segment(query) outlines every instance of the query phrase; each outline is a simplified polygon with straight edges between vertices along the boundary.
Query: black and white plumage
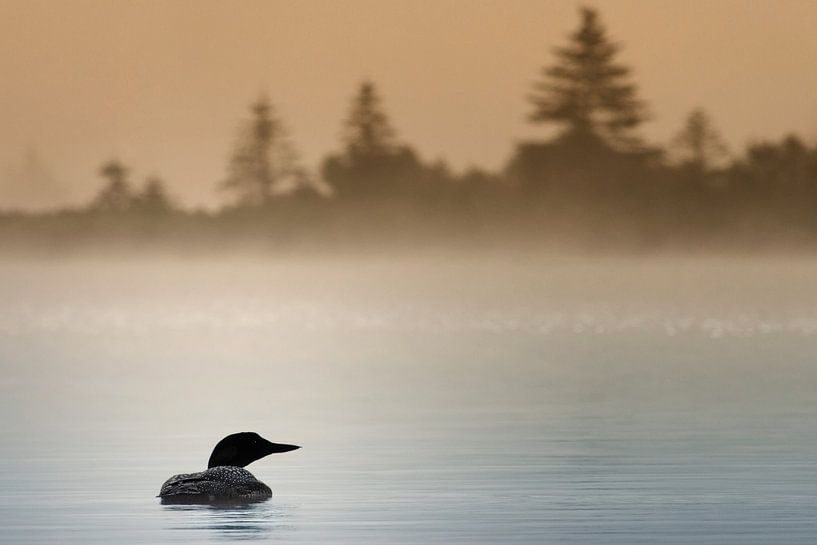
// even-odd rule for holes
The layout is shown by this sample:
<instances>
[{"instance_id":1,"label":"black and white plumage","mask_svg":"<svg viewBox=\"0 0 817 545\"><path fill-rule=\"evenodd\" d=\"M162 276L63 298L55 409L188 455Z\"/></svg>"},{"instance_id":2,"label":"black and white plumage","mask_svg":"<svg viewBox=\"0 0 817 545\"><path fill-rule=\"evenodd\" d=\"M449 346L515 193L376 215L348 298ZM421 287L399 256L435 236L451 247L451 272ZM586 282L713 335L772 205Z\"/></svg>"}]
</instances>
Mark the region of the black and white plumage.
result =
<instances>
[{"instance_id":1,"label":"black and white plumage","mask_svg":"<svg viewBox=\"0 0 817 545\"><path fill-rule=\"evenodd\" d=\"M272 496L272 491L268 486L254 477L250 472L245 469L233 466L218 466L198 473L182 474L173 476L162 485L159 496L165 501L176 500L180 502L193 501L213 502L220 501L254 501L266 499Z\"/></svg>"},{"instance_id":2,"label":"black and white plumage","mask_svg":"<svg viewBox=\"0 0 817 545\"><path fill-rule=\"evenodd\" d=\"M250 502L264 500L272 496L272 491L267 485L257 479L243 467L254 461L273 453L285 452L301 448L295 445L271 443L254 432L243 432L227 436L218 443L211 454L207 470L196 473L174 475L162 485L159 495L163 503L205 503L228 502Z\"/></svg>"}]
</instances>

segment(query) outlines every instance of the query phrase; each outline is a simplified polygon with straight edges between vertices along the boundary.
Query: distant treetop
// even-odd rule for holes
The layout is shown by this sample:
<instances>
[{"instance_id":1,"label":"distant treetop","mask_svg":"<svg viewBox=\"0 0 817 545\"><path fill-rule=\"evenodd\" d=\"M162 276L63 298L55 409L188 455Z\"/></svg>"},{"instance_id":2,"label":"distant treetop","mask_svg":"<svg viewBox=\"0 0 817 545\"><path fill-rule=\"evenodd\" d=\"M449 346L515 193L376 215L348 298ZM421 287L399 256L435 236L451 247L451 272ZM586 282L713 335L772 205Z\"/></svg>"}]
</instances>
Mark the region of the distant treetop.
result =
<instances>
[{"instance_id":1,"label":"distant treetop","mask_svg":"<svg viewBox=\"0 0 817 545\"><path fill-rule=\"evenodd\" d=\"M704 172L715 166L728 156L728 149L720 134L715 128L710 116L702 109L697 108L688 115L684 127L674 138L672 143L673 149L682 165Z\"/></svg>"},{"instance_id":2,"label":"distant treetop","mask_svg":"<svg viewBox=\"0 0 817 545\"><path fill-rule=\"evenodd\" d=\"M107 184L102 188L92 203L91 208L95 210L104 211L122 212L128 210L131 205L133 194L131 187L127 179L128 175L128 170L121 162L116 159L111 159L103 164L100 168L99 173L103 178L107 180Z\"/></svg>"},{"instance_id":3,"label":"distant treetop","mask_svg":"<svg viewBox=\"0 0 817 545\"><path fill-rule=\"evenodd\" d=\"M276 116L272 104L264 95L251 106L252 116L241 128L238 141L229 162L227 177L220 186L233 194L240 205L261 205L266 203L276 194L293 190L303 183L305 176L304 170L299 164L298 156L282 121Z\"/></svg>"},{"instance_id":4,"label":"distant treetop","mask_svg":"<svg viewBox=\"0 0 817 545\"><path fill-rule=\"evenodd\" d=\"M427 174L419 158L413 149L405 144L398 142L375 86L371 81L363 81L352 100L348 117L344 120L342 136L343 149L342 153L330 155L324 160L322 170L324 179L341 199L399 199L417 195Z\"/></svg>"},{"instance_id":5,"label":"distant treetop","mask_svg":"<svg viewBox=\"0 0 817 545\"><path fill-rule=\"evenodd\" d=\"M619 47L609 39L596 10L586 7L581 9L581 26L570 37L568 45L555 49L556 63L542 70L542 79L535 84L535 90L530 99L534 107L529 119L534 123L554 123L562 126L566 133L586 134L601 138L611 146L625 148L636 146L639 140L632 133L647 117L644 103L638 98L636 86L629 81L630 69L616 61Z\"/></svg>"},{"instance_id":6,"label":"distant treetop","mask_svg":"<svg viewBox=\"0 0 817 545\"><path fill-rule=\"evenodd\" d=\"M343 139L349 155L368 156L387 155L393 152L396 146L395 133L390 124L374 84L370 81L364 81L360 86L357 94L353 99L349 117L345 120Z\"/></svg>"}]
</instances>

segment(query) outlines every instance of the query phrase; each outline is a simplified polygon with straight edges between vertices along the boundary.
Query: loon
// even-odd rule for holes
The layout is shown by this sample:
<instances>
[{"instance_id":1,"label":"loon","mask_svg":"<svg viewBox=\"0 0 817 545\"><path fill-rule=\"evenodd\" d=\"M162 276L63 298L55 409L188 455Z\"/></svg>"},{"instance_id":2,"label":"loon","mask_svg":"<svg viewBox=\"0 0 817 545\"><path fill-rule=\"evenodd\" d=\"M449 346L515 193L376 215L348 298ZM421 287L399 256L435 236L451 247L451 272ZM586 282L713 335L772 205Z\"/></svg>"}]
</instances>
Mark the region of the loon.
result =
<instances>
[{"instance_id":1,"label":"loon","mask_svg":"<svg viewBox=\"0 0 817 545\"><path fill-rule=\"evenodd\" d=\"M254 432L242 432L229 435L217 443L209 459L207 470L196 473L174 475L163 484L159 493L162 503L206 503L229 502L249 502L265 500L272 496L272 491L267 485L257 479L243 467L270 454L286 452L301 448L295 445L271 443Z\"/></svg>"}]
</instances>

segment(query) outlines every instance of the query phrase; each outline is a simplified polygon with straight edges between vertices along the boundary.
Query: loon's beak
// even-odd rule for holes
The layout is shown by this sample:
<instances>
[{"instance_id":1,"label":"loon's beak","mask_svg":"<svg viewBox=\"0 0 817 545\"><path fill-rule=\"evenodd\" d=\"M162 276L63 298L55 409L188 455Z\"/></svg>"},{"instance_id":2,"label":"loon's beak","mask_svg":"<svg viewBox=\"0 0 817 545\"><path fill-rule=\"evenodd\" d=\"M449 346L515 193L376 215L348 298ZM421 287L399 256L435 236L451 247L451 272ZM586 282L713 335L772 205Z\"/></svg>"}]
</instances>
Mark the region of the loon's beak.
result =
<instances>
[{"instance_id":1,"label":"loon's beak","mask_svg":"<svg viewBox=\"0 0 817 545\"><path fill-rule=\"evenodd\" d=\"M288 444L279 444L270 442L267 446L269 450L269 453L282 453L287 452L301 448L300 446Z\"/></svg>"}]
</instances>

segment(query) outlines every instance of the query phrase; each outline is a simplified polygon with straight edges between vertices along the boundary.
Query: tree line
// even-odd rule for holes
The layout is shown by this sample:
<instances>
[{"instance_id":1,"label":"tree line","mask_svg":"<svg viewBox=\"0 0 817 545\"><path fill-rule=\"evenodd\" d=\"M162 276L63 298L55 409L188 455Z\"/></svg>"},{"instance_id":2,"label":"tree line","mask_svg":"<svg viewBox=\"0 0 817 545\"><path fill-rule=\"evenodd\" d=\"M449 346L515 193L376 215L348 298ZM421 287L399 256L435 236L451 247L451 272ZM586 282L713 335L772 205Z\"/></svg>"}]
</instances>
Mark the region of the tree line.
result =
<instances>
[{"instance_id":1,"label":"tree line","mask_svg":"<svg viewBox=\"0 0 817 545\"><path fill-rule=\"evenodd\" d=\"M781 236L810 243L817 238L817 148L792 134L779 141L755 142L738 155L731 155L709 112L694 108L666 148L648 143L638 131L651 115L628 66L620 61L620 48L610 37L596 9L581 8L579 26L555 52L555 62L544 67L529 93L530 123L556 128L552 138L518 143L503 168L496 173L475 168L456 174L443 161L425 162L413 147L398 138L374 81L363 81L353 97L343 127L341 147L321 162L317 176L304 167L282 120L266 96L252 104L249 117L242 124L223 179L216 186L224 197L224 207L211 215L183 210L171 197L164 181L154 175L137 188L129 179L127 167L113 159L99 169L105 183L88 207L67 214L104 217L107 225L116 220L160 222L187 216L212 223L211 230L258 232L259 225L274 230L273 238L330 237L340 232L353 237L408 231L433 237L445 231L471 236L498 232L528 238L568 237L604 242L625 239L645 245L715 239L780 240Z\"/></svg>"}]
</instances>

